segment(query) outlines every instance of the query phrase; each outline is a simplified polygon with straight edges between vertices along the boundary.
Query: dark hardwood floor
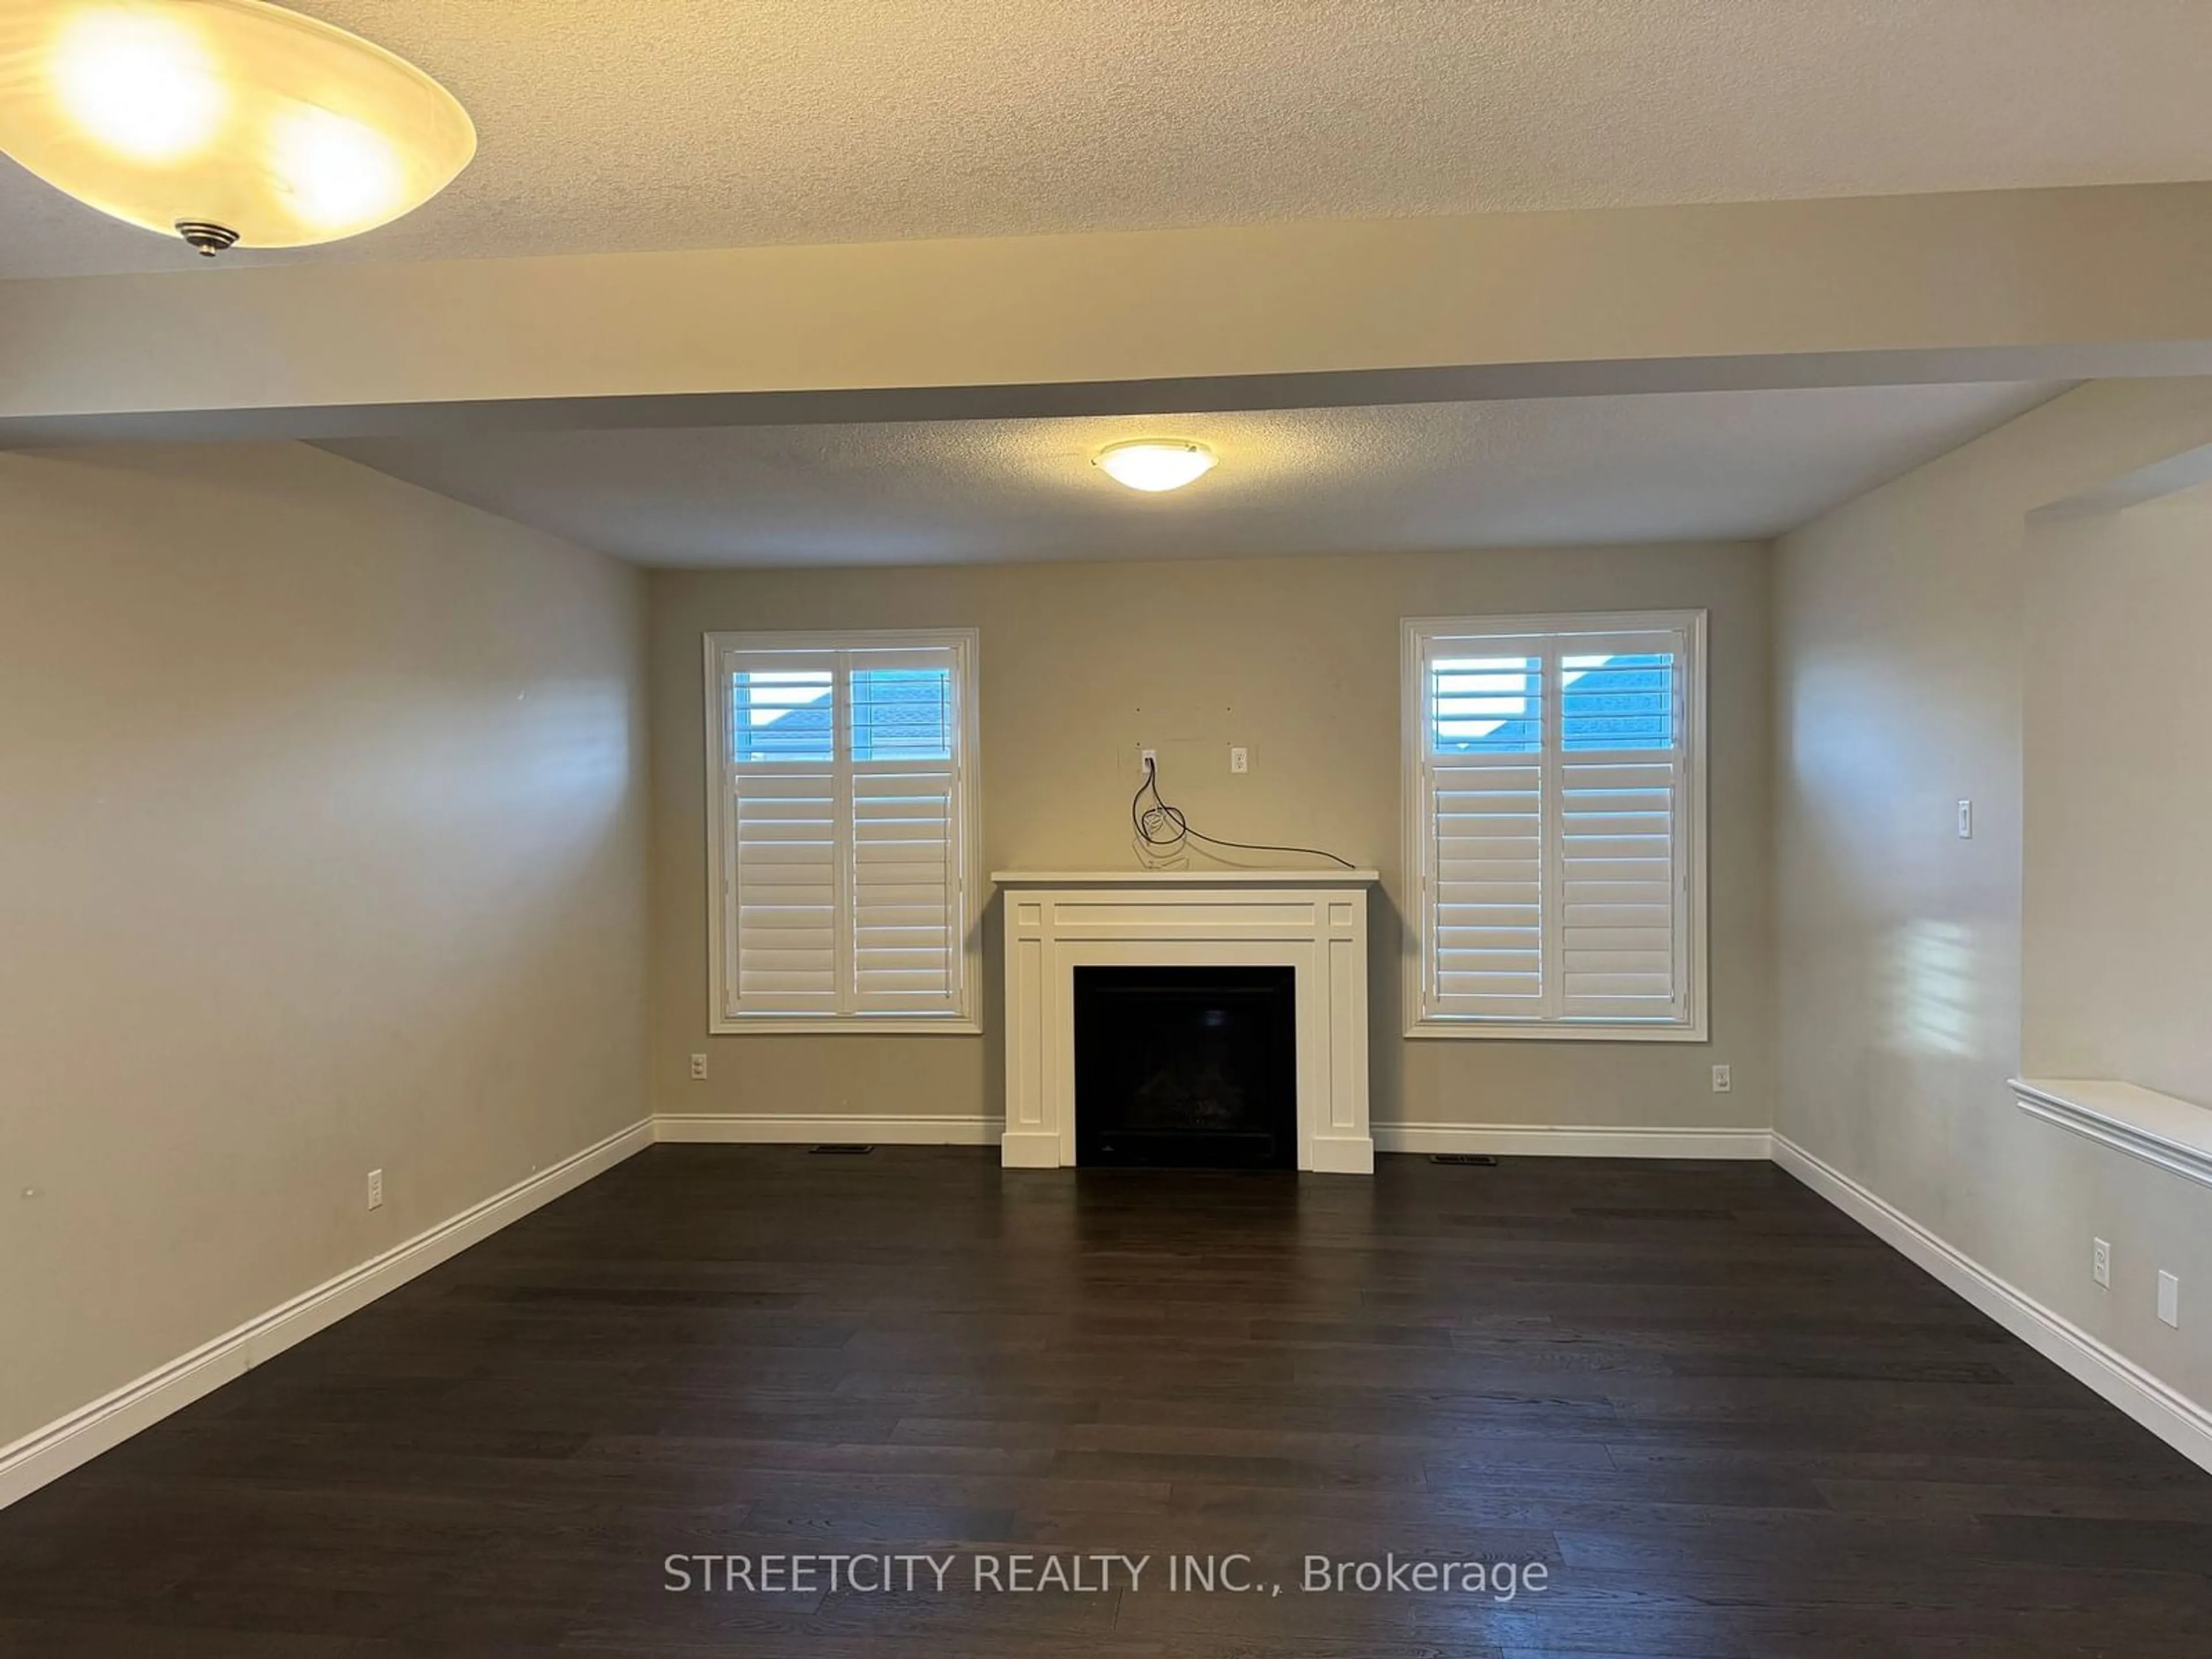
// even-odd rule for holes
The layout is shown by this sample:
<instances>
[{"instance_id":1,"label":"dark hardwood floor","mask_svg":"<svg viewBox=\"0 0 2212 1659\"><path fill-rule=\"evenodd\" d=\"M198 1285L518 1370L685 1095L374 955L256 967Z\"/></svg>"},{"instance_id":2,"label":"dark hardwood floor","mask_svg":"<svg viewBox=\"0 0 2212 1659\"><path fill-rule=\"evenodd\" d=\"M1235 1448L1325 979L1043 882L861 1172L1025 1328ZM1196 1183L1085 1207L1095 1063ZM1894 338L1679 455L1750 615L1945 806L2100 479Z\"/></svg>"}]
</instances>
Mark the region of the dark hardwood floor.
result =
<instances>
[{"instance_id":1,"label":"dark hardwood floor","mask_svg":"<svg viewBox=\"0 0 2212 1659\"><path fill-rule=\"evenodd\" d=\"M1768 1165L1511 1160L1486 1170L1389 1158L1375 1178L1000 1170L987 1151L887 1148L855 1158L767 1147L659 1146L0 1515L0 1653L154 1659L292 1656L693 1656L1383 1659L1526 1655L2197 1658L2212 1650L2212 1480ZM672 1592L665 1557L890 1553L957 1554L944 1594ZM1544 1565L1549 1583L1515 1595L1302 1590L1302 1557L1382 1558ZM975 1593L972 1562L1018 1552L1152 1554L1137 1591ZM1168 1554L1249 1553L1261 1591L1168 1592Z\"/></svg>"}]
</instances>

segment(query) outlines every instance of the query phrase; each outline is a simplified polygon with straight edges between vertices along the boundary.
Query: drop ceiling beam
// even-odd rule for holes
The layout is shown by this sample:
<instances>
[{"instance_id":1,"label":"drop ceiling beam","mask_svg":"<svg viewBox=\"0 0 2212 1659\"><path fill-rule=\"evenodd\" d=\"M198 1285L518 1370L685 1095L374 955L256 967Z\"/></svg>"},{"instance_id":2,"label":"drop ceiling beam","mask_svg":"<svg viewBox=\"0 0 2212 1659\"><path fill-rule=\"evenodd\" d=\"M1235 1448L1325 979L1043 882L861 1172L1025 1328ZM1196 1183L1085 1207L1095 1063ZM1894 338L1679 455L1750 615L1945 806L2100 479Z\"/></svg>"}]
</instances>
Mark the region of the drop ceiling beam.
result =
<instances>
[{"instance_id":1,"label":"drop ceiling beam","mask_svg":"<svg viewBox=\"0 0 2212 1659\"><path fill-rule=\"evenodd\" d=\"M503 426L635 426L1182 410L1866 383L2087 378L2212 372L2212 185L2193 184L1356 222L1322 222L1141 233L411 264L303 263L0 283L0 444L151 438L340 437Z\"/></svg>"}]
</instances>

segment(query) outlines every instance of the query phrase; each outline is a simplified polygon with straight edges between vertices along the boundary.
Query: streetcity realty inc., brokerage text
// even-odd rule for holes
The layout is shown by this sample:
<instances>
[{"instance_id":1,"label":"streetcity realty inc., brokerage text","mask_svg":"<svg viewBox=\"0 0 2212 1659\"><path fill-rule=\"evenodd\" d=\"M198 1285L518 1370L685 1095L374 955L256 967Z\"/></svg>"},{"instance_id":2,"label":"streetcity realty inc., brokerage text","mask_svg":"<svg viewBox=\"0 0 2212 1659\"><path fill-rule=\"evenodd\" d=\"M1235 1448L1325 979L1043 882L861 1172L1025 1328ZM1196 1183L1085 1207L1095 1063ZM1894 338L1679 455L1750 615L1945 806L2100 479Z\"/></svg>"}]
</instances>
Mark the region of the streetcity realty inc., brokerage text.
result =
<instances>
[{"instance_id":1,"label":"streetcity realty inc., brokerage text","mask_svg":"<svg viewBox=\"0 0 2212 1659\"><path fill-rule=\"evenodd\" d=\"M663 1558L664 1589L675 1594L741 1595L1105 1594L1401 1595L1482 1597L1501 1604L1547 1589L1552 1567L1543 1560L1449 1558L1427 1554L1351 1557L1306 1554L1278 1565L1265 1564L1251 1553L1169 1554L1111 1553L824 1553L744 1554L680 1552Z\"/></svg>"}]
</instances>

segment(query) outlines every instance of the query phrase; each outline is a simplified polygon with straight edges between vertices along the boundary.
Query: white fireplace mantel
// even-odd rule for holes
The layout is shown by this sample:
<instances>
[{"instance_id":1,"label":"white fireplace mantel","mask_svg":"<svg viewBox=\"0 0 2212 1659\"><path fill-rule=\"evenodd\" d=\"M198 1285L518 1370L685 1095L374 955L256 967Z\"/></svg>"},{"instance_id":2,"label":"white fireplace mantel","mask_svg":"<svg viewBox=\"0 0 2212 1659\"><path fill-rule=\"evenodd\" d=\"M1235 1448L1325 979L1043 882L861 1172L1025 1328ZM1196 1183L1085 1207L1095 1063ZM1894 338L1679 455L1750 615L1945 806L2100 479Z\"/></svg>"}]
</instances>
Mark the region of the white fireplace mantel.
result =
<instances>
[{"instance_id":1,"label":"white fireplace mantel","mask_svg":"<svg viewBox=\"0 0 2212 1659\"><path fill-rule=\"evenodd\" d=\"M1374 1166L1369 1117L1367 929L1370 889L1380 878L1375 870L1001 872L993 877L1003 894L1006 987L1006 1124L1001 1160L1008 1167L1055 1167L1076 1163L1073 970L1088 966L1291 966L1295 971L1298 1169L1367 1175Z\"/></svg>"}]
</instances>

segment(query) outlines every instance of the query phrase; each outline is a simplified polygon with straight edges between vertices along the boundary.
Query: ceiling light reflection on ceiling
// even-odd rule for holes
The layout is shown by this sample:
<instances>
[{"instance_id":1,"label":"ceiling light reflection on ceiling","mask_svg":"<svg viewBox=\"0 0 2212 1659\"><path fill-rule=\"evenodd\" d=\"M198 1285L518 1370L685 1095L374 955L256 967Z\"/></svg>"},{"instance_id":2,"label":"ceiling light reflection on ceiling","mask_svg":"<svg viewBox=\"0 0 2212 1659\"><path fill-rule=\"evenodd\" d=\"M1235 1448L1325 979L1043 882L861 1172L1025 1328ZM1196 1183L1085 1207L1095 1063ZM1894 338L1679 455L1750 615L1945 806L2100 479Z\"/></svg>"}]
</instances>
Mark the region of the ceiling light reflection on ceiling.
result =
<instances>
[{"instance_id":1,"label":"ceiling light reflection on ceiling","mask_svg":"<svg viewBox=\"0 0 2212 1659\"><path fill-rule=\"evenodd\" d=\"M1188 441L1139 440L1112 444L1095 457L1095 464L1117 482L1131 489L1151 494L1180 489L1203 476L1218 464L1218 457L1205 445Z\"/></svg>"},{"instance_id":2,"label":"ceiling light reflection on ceiling","mask_svg":"<svg viewBox=\"0 0 2212 1659\"><path fill-rule=\"evenodd\" d=\"M359 234L409 213L444 188L474 156L477 136L466 113L444 87L404 60L345 31L260 0L0 0L0 149L46 182L104 213L142 228L181 237L207 254L234 244L264 247L305 246Z\"/></svg>"}]
</instances>

